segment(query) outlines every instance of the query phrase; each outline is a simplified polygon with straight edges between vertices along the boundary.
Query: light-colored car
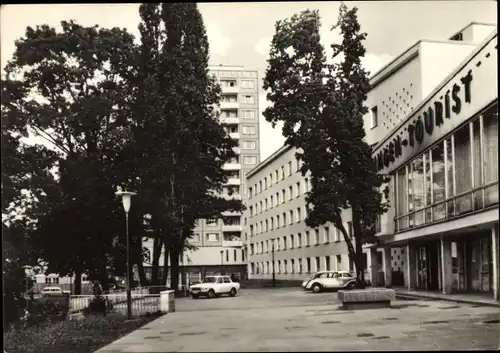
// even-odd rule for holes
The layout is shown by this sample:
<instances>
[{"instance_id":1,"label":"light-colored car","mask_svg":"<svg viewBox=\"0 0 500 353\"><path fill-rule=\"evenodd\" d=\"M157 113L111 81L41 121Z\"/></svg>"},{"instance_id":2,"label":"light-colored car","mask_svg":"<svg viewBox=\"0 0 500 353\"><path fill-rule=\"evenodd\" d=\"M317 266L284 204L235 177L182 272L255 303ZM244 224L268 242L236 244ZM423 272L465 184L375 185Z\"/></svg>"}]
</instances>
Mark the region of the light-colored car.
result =
<instances>
[{"instance_id":1,"label":"light-colored car","mask_svg":"<svg viewBox=\"0 0 500 353\"><path fill-rule=\"evenodd\" d=\"M311 277L303 282L302 286L304 290L310 290L316 293L318 293L324 290L343 289L352 289L356 288L356 277L347 271L321 271L316 273Z\"/></svg>"},{"instance_id":2,"label":"light-colored car","mask_svg":"<svg viewBox=\"0 0 500 353\"><path fill-rule=\"evenodd\" d=\"M236 282L233 282L229 276L207 276L203 278L201 283L194 285L190 286L190 292L193 299L197 299L201 296L206 296L210 298L221 296L223 294L227 294L233 297L239 292L240 288L240 283Z\"/></svg>"},{"instance_id":3,"label":"light-colored car","mask_svg":"<svg viewBox=\"0 0 500 353\"><path fill-rule=\"evenodd\" d=\"M41 292L42 296L47 296L45 297L52 296L57 296L66 295L70 295L71 292L69 291L62 290L61 287L51 286L50 286L43 288L43 290Z\"/></svg>"}]
</instances>

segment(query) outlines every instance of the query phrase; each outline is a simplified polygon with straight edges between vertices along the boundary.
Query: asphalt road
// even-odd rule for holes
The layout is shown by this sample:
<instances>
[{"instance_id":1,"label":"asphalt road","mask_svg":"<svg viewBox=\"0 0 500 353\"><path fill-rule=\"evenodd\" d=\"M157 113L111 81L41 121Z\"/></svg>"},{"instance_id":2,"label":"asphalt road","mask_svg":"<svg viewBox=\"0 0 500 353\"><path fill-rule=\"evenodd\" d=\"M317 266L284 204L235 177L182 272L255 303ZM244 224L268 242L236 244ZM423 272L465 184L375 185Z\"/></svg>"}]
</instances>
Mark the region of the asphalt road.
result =
<instances>
[{"instance_id":1,"label":"asphalt road","mask_svg":"<svg viewBox=\"0 0 500 353\"><path fill-rule=\"evenodd\" d=\"M244 290L235 298L198 299L184 298L177 300L175 313L169 313L97 352L102 353L190 352L197 351L227 352L236 351L321 351L344 350L432 350L495 349L499 348L499 308L439 301L395 301L392 308L351 311L339 310L335 293L310 294L296 288L280 289Z\"/></svg>"}]
</instances>

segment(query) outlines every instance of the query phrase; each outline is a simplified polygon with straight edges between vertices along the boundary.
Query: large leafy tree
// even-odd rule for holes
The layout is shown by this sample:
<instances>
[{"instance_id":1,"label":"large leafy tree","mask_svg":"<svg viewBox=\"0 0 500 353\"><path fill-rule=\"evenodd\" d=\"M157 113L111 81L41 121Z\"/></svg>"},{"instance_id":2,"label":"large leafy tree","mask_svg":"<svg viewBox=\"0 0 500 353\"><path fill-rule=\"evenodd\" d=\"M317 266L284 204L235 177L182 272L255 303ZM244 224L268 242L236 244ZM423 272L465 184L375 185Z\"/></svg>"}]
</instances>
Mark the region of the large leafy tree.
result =
<instances>
[{"instance_id":1,"label":"large leafy tree","mask_svg":"<svg viewBox=\"0 0 500 353\"><path fill-rule=\"evenodd\" d=\"M242 206L240 201L228 201L218 196L226 179L222 166L234 154L233 149L237 145L227 135L217 119L216 107L220 99L220 89L208 71L208 41L202 18L195 3L164 3L160 4L141 4L140 9L141 22L139 27L141 34L141 42L137 75L135 79L136 92L132 125L134 145L131 150L136 158L130 160L129 170L137 171L139 180L136 187L146 211L151 215L152 236L156 238L155 244L157 249L166 248L171 260L172 287L177 289L179 269L179 258L190 236L196 219L205 216L219 216L224 210L241 210Z\"/></svg>"},{"instance_id":2,"label":"large leafy tree","mask_svg":"<svg viewBox=\"0 0 500 353\"><path fill-rule=\"evenodd\" d=\"M17 151L22 150L15 157L32 167L30 182L41 181L36 185L46 196L47 208L39 219L34 237L42 256L49 264L48 270L65 275L75 272L78 282L83 271L102 279L106 283L105 269L120 215L119 205L114 194L117 185L125 180L116 164L117 157L127 142L129 132L126 127L130 93L126 80L135 58L135 49L132 35L118 28L108 29L81 26L72 21L62 21L62 32L46 25L27 28L25 37L15 42L16 48L13 58L5 68L6 78L2 83L2 114L6 113L8 120L7 133L11 136L25 135L30 132L46 140L55 152L51 152L39 146L28 148L17 147ZM34 161L46 172L52 168L57 168L57 183L49 183L38 177ZM7 172L11 177L18 174L16 167ZM2 177L2 191L6 184Z\"/></svg>"},{"instance_id":3,"label":"large leafy tree","mask_svg":"<svg viewBox=\"0 0 500 353\"><path fill-rule=\"evenodd\" d=\"M286 20L277 22L270 52L269 64L264 81L264 88L269 90L268 99L274 104L264 112L266 120L274 124L279 121L284 121L283 134L286 138L286 143L298 149L297 155L303 162L301 169L302 174L311 173L312 190L305 196L310 211L305 223L312 228L330 221L341 231L348 248L350 259L355 263L358 286L364 286L364 270L366 265L363 260L362 244L379 241L375 234L376 218L387 210L387 189L381 192L385 178L377 174L375 165L371 157L371 149L364 140L363 115L368 111L364 104L369 87L368 73L362 68L361 59L366 52L362 43L367 34L361 32L357 16L357 8L349 9L342 3L340 7L338 22L332 29L340 29L342 40L340 44L332 44L333 54L333 64L328 64L319 38L320 18L317 11L305 11ZM350 209L354 239L351 238L343 225Z\"/></svg>"}]
</instances>

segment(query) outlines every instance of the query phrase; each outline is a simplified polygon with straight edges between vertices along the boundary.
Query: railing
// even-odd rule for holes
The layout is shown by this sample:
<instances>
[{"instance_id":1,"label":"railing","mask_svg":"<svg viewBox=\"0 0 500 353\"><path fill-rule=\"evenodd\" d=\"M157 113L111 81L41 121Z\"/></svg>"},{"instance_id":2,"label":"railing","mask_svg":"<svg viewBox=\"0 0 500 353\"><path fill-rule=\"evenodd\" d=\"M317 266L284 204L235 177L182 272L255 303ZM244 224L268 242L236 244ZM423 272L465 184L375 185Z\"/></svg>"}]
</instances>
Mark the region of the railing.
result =
<instances>
[{"instance_id":1,"label":"railing","mask_svg":"<svg viewBox=\"0 0 500 353\"><path fill-rule=\"evenodd\" d=\"M142 314L150 312L155 312L160 310L160 294L132 294L132 311L134 315L138 314ZM125 295L106 294L102 296L106 302L107 312L114 312L127 313L127 303L126 292ZM84 296L70 296L69 312L71 313L80 312L89 307L90 302L94 299L94 295L88 295Z\"/></svg>"},{"instance_id":2,"label":"railing","mask_svg":"<svg viewBox=\"0 0 500 353\"><path fill-rule=\"evenodd\" d=\"M425 207L394 218L396 232L431 224L446 220L448 220L480 210L485 209L498 204L498 180L456 195L432 204ZM497 199L492 201L488 200L485 194L486 190L494 187L496 186ZM420 215L420 219L418 225L414 215ZM435 214L443 214L443 217L438 218Z\"/></svg>"}]
</instances>

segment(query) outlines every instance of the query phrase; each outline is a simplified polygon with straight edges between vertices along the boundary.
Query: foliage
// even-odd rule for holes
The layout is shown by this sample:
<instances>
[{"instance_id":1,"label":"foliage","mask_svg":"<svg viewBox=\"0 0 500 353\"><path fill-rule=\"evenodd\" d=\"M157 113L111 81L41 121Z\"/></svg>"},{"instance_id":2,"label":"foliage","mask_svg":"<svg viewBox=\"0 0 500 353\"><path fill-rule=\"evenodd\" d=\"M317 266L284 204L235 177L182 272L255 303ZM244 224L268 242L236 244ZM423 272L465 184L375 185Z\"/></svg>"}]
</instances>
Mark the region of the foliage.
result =
<instances>
[{"instance_id":1,"label":"foliage","mask_svg":"<svg viewBox=\"0 0 500 353\"><path fill-rule=\"evenodd\" d=\"M307 10L286 20L277 22L270 52L269 64L264 81L264 88L270 90L267 97L274 105L266 109L264 113L266 120L274 124L280 121L284 122L283 131L287 144L297 148L296 157L303 161L301 168L302 174L310 173L312 188L305 197L309 208L306 224L312 228L330 221L342 232L348 248L350 257L356 264L358 286L364 286L364 263L362 255L362 244L379 240L375 235L376 218L387 210L387 188L382 195L379 191L386 180L376 173L376 168L371 156L371 148L364 140L363 115L368 111L364 104L369 87L368 74L361 66L361 58L366 54L362 43L367 34L361 32L357 17L357 7L350 10L342 3L340 7L338 22L332 29L339 28L343 42L331 45L334 53L332 65L327 63L319 35L320 19L318 12ZM355 248L343 224L349 208L352 215Z\"/></svg>"},{"instance_id":2,"label":"foliage","mask_svg":"<svg viewBox=\"0 0 500 353\"><path fill-rule=\"evenodd\" d=\"M129 333L139 328L160 316L160 313L156 313L142 316L137 320L128 321L126 316L117 314L104 316L91 316L82 321L71 321L45 322L35 326L20 330L13 329L4 334L4 348L6 352L13 353L64 353L68 352L81 353L91 353Z\"/></svg>"},{"instance_id":3,"label":"foliage","mask_svg":"<svg viewBox=\"0 0 500 353\"><path fill-rule=\"evenodd\" d=\"M127 114L129 93L124 82L134 58L133 36L120 28L106 29L81 26L72 21L63 21L61 33L47 26L28 27L24 38L17 41L14 56L6 67L6 78L2 83L2 119L2 132L15 142L7 154L12 161L5 173L10 177L9 195L19 194L23 188L39 192L34 196L46 206L37 216L39 223L34 232L34 242L49 265L48 271L63 275L85 271L94 276L105 276L105 270L115 234L123 229L116 223L123 217L114 193L116 186L126 178L119 174L120 170L116 164L117 156L128 140L127 127L123 116ZM40 145L26 147L16 136L26 136L30 131L49 142L57 151L50 151ZM57 169L57 179L50 173ZM2 177L2 192L4 187L4 179L9 179Z\"/></svg>"},{"instance_id":4,"label":"foliage","mask_svg":"<svg viewBox=\"0 0 500 353\"><path fill-rule=\"evenodd\" d=\"M215 108L220 99L220 89L208 72L208 42L203 22L196 3L164 3L160 4L141 4L140 9L141 21L140 25L141 41L136 86L137 95L134 104L132 131L134 143L131 147L131 154L135 156L130 162L129 170L138 171L136 188L141 199L139 203L151 217L152 236L158 239L156 243L158 250L153 255L153 263L164 245L172 259L177 259L186 245L186 241L192 234L195 220L206 215L215 216L226 210L241 210L242 206L240 201L227 201L213 192L222 192L222 185L227 179L221 166L234 154L235 142L229 138L216 118ZM177 285L178 261L172 261L172 287Z\"/></svg>"}]
</instances>

